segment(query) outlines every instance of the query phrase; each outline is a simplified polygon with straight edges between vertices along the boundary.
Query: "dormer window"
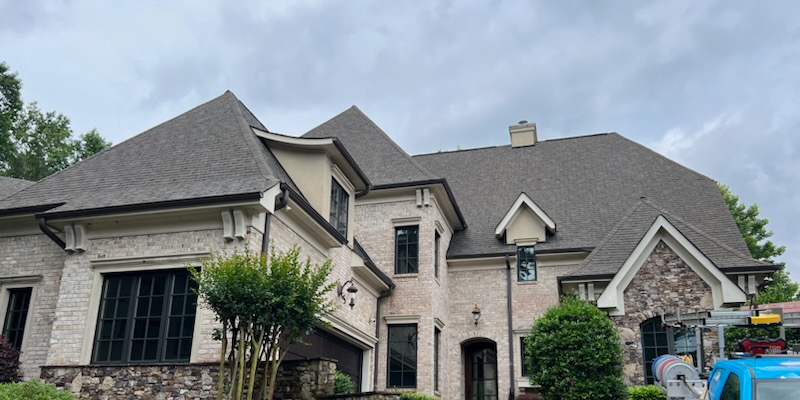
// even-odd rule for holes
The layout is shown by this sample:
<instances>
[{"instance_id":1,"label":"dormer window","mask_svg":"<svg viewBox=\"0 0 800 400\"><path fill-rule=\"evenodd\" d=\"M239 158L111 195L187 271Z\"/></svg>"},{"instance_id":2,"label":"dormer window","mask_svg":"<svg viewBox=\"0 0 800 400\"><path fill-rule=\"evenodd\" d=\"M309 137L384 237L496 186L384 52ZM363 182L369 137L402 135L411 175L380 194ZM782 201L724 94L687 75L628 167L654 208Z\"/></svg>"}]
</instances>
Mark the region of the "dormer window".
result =
<instances>
[{"instance_id":1,"label":"dormer window","mask_svg":"<svg viewBox=\"0 0 800 400\"><path fill-rule=\"evenodd\" d=\"M331 191L330 214L330 223L335 229L345 237L347 237L348 214L349 206L349 194L336 180L332 178Z\"/></svg>"},{"instance_id":2,"label":"dormer window","mask_svg":"<svg viewBox=\"0 0 800 400\"><path fill-rule=\"evenodd\" d=\"M534 247L532 246L525 246L523 247L518 247L517 253L518 281L536 281L537 279L536 261Z\"/></svg>"}]
</instances>

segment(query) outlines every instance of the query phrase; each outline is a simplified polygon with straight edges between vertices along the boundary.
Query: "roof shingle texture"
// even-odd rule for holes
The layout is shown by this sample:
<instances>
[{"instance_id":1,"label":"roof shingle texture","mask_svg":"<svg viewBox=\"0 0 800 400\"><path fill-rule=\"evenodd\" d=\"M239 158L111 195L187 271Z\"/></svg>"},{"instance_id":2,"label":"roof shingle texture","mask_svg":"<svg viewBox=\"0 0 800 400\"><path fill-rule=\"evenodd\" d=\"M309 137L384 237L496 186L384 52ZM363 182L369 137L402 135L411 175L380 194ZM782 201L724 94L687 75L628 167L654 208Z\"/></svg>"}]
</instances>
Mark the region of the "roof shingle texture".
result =
<instances>
[{"instance_id":1,"label":"roof shingle texture","mask_svg":"<svg viewBox=\"0 0 800 400\"><path fill-rule=\"evenodd\" d=\"M704 253L714 251L711 245L702 241L707 235L737 254L750 254L713 180L680 165L615 133L542 141L533 146L513 148L505 146L421 155L413 158L426 168L447 179L470 228L455 233L448 253L449 257L491 253L513 253L515 248L494 237L494 229L521 192L525 193L555 221L558 231L544 242L536 245L538 250L557 249L594 248L599 246L610 233L643 197L656 203L663 210L686 221L703 234L696 237L697 245ZM603 270L616 272L620 253L627 256L650 225L633 224L625 228L626 238L609 256L609 262L597 270L583 270L588 274ZM738 256L718 257L722 268L743 263ZM647 215L644 219L652 225L656 215ZM758 264L756 260L748 259L750 265ZM607 252L616 244L610 243Z\"/></svg>"},{"instance_id":2,"label":"roof shingle texture","mask_svg":"<svg viewBox=\"0 0 800 400\"><path fill-rule=\"evenodd\" d=\"M0 199L2 199L25 188L34 184L35 182L26 180L8 177L0 176Z\"/></svg>"},{"instance_id":3,"label":"roof shingle texture","mask_svg":"<svg viewBox=\"0 0 800 400\"><path fill-rule=\"evenodd\" d=\"M338 138L342 143L371 182L376 186L391 184L400 184L437 179L437 177L429 172L415 161L382 131L378 126L356 107L353 106L326 122L307 132L303 137L310 138Z\"/></svg>"},{"instance_id":4,"label":"roof shingle texture","mask_svg":"<svg viewBox=\"0 0 800 400\"><path fill-rule=\"evenodd\" d=\"M250 128L251 124L264 128L230 91L225 94L40 181L0 201L0 210L47 204L63 204L47 211L47 213L94 209L249 193L263 192L287 177L275 158L260 142Z\"/></svg>"}]
</instances>

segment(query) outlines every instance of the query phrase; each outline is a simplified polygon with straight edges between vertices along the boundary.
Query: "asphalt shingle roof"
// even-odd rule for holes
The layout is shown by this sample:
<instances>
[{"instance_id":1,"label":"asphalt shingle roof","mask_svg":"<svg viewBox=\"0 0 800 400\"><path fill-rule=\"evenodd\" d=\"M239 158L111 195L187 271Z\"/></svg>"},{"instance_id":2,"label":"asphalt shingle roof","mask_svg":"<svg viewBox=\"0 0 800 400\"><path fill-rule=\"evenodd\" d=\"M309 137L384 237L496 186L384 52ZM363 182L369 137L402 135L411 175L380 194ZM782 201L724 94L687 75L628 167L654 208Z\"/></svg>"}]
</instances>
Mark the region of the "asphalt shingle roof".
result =
<instances>
[{"instance_id":1,"label":"asphalt shingle roof","mask_svg":"<svg viewBox=\"0 0 800 400\"><path fill-rule=\"evenodd\" d=\"M404 151L370 119L356 107L352 107L306 133L302 137L313 138L325 138L334 137L339 139L373 184L378 187L382 185L409 183L437 179L437 177L426 170Z\"/></svg>"},{"instance_id":2,"label":"asphalt shingle roof","mask_svg":"<svg viewBox=\"0 0 800 400\"><path fill-rule=\"evenodd\" d=\"M0 201L0 211L46 204L62 204L46 212L53 213L93 210L134 205L263 192L281 181L291 182L275 158L250 129L251 124L265 129L230 91L212 100L40 181Z\"/></svg>"},{"instance_id":3,"label":"asphalt shingle roof","mask_svg":"<svg viewBox=\"0 0 800 400\"><path fill-rule=\"evenodd\" d=\"M36 182L20 179L0 176L0 200L27 187L34 184Z\"/></svg>"},{"instance_id":4,"label":"asphalt shingle roof","mask_svg":"<svg viewBox=\"0 0 800 400\"><path fill-rule=\"evenodd\" d=\"M573 276L602 275L615 274L621 266L628 258L655 221L658 216L662 216L684 236L697 247L719 268L738 268L771 265L762 261L754 260L747 254L742 253L700 230L690 223L649 201L643 198L635 205L633 209L622 218L599 245L582 263L578 268L568 275Z\"/></svg>"},{"instance_id":5,"label":"asphalt shingle roof","mask_svg":"<svg viewBox=\"0 0 800 400\"><path fill-rule=\"evenodd\" d=\"M447 179L470 228L455 233L448 253L449 257L498 253L513 253L514 249L495 237L494 229L521 192L525 193L555 221L558 231L544 243L537 244L537 250L555 250L599 247L623 218L627 218L635 205L644 197L672 216L668 219L682 231L688 226L679 221L691 221L692 229L703 234L684 233L710 258L722 268L748 263L756 266L758 262L747 257L748 250L713 180L672 161L615 133L540 141L534 146L513 148L504 146L420 155L413 158L426 168ZM622 265L617 256L634 247L649 226L639 233L639 218L653 222L656 215L636 215L628 219L629 227L624 227L626 237L607 244L608 260L601 263L600 254L594 255L599 266L597 270L581 268L585 273L614 272ZM730 252L744 256L746 260L723 254Z\"/></svg>"}]
</instances>

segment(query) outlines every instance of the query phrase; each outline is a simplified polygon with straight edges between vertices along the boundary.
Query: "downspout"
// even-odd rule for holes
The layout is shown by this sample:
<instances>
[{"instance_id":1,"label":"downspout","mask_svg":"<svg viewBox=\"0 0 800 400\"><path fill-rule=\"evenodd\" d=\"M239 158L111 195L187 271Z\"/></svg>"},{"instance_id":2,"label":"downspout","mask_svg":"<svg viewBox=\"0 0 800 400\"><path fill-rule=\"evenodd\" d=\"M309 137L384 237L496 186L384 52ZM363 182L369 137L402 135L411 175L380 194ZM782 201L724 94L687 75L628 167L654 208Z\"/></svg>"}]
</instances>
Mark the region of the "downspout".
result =
<instances>
[{"instance_id":1,"label":"downspout","mask_svg":"<svg viewBox=\"0 0 800 400\"><path fill-rule=\"evenodd\" d=\"M514 347L512 319L512 295L511 291L512 287L511 278L511 268L508 253L505 256L505 261L507 269L506 277L507 289L507 316L509 352L509 375L510 383L508 400L513 400L515 395L515 379L514 374L515 370L514 365L514 353L513 349Z\"/></svg>"},{"instance_id":2,"label":"downspout","mask_svg":"<svg viewBox=\"0 0 800 400\"><path fill-rule=\"evenodd\" d=\"M377 391L378 375L379 348L380 340L380 336L381 300L388 297L392 295L395 287L392 283L389 289L383 292L377 299L376 323L375 334L378 339L375 345L374 363L373 384L373 391Z\"/></svg>"},{"instance_id":3,"label":"downspout","mask_svg":"<svg viewBox=\"0 0 800 400\"><path fill-rule=\"evenodd\" d=\"M65 249L66 245L64 241L55 234L47 224L45 217L38 217L37 219L40 230L61 248Z\"/></svg>"},{"instance_id":4,"label":"downspout","mask_svg":"<svg viewBox=\"0 0 800 400\"><path fill-rule=\"evenodd\" d=\"M266 212L265 219L262 241L261 252L263 254L269 251L270 228L272 213ZM275 205L274 213L281 209L285 207L288 203L289 199L289 192L288 187L283 184L280 186L283 190L281 198Z\"/></svg>"}]
</instances>

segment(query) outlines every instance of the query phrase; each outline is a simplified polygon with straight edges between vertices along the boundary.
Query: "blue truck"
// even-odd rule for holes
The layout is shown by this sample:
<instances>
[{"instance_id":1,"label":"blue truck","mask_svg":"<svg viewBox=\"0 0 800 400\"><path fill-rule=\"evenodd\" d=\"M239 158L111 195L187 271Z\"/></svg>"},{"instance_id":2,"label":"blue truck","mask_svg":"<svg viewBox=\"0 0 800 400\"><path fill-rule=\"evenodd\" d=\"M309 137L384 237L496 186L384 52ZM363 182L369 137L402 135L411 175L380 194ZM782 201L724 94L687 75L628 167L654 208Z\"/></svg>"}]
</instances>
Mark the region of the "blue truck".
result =
<instances>
[{"instance_id":1,"label":"blue truck","mask_svg":"<svg viewBox=\"0 0 800 400\"><path fill-rule=\"evenodd\" d=\"M707 387L707 399L712 400L800 400L800 357L794 357L783 355L764 355L726 360L722 360L716 363L709 376Z\"/></svg>"}]
</instances>

